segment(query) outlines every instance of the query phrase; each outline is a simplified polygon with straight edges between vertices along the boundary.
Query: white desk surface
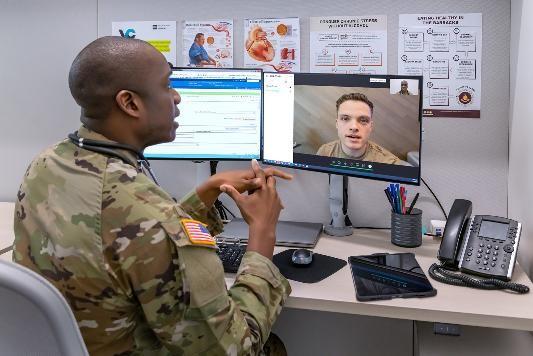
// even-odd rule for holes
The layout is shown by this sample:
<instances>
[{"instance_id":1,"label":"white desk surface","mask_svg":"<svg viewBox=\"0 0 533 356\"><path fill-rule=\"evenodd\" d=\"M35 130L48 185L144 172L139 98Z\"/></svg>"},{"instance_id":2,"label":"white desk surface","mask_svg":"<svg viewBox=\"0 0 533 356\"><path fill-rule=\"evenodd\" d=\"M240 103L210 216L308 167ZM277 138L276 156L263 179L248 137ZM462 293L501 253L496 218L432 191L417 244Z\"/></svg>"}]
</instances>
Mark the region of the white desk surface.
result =
<instances>
[{"instance_id":1,"label":"white desk surface","mask_svg":"<svg viewBox=\"0 0 533 356\"><path fill-rule=\"evenodd\" d=\"M286 302L286 307L344 313L434 322L440 322L476 326L533 331L533 284L518 263L515 267L512 281L528 285L532 291L524 295L519 295L499 290L493 291L453 286L438 282L430 278L427 272L431 264L437 261L436 256L440 241L424 235L422 247L414 248L403 248L393 245L390 241L390 230L354 230L353 236L343 237L331 237L323 234L314 248L314 252L347 260L348 256L388 252L414 252L418 262L438 292L434 297L398 299L367 302L357 302L355 295L355 291L348 265L329 277L317 283L309 284L289 280L293 291ZM232 285L234 278L234 274L226 274L226 285ZM275 254L286 248L276 247Z\"/></svg>"},{"instance_id":2,"label":"white desk surface","mask_svg":"<svg viewBox=\"0 0 533 356\"><path fill-rule=\"evenodd\" d=\"M430 279L431 283L438 291L436 297L397 299L368 302L358 302L355 297L355 292L350 271L347 266L319 283L307 284L290 280L293 292L286 302L286 307L404 319L510 329L533 331L533 288L533 284L517 263L512 281L528 285L532 291L524 295L518 295L503 291L490 291L446 285ZM313 252L345 259L349 256L370 254L382 252L413 252L426 275L430 265L437 261L436 256L440 242L425 236L422 246L414 249L398 247L390 243L390 230L354 230L353 236L343 237L331 237L324 234L319 240ZM0 250L9 247L14 240L13 225L14 204L0 202ZM233 283L234 275L228 274L225 281L229 286ZM11 251L0 255L0 258L10 260ZM276 247L275 254L286 248Z\"/></svg>"},{"instance_id":3,"label":"white desk surface","mask_svg":"<svg viewBox=\"0 0 533 356\"><path fill-rule=\"evenodd\" d=\"M0 251L1 251L11 246L14 240L13 223L14 212L14 208L15 204L6 202L0 202ZM0 254L0 259L7 260L11 261L11 251L8 251L1 255Z\"/></svg>"}]
</instances>

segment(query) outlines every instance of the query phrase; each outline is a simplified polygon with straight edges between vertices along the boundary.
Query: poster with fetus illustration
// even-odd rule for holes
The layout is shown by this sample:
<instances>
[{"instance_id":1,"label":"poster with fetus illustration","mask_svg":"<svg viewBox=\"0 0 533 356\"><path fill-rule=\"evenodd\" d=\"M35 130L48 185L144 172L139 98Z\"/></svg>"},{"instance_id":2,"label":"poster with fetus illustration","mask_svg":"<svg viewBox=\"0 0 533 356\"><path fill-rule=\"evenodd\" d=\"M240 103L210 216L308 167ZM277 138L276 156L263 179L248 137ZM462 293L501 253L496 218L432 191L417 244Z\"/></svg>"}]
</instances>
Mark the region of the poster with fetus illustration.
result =
<instances>
[{"instance_id":1,"label":"poster with fetus illustration","mask_svg":"<svg viewBox=\"0 0 533 356\"><path fill-rule=\"evenodd\" d=\"M233 20L213 20L209 21L185 21L183 25L183 62L185 66L222 67L233 68Z\"/></svg>"},{"instance_id":2,"label":"poster with fetus illustration","mask_svg":"<svg viewBox=\"0 0 533 356\"><path fill-rule=\"evenodd\" d=\"M244 66L248 68L255 68L259 67L268 72L300 72L300 27L299 18L293 18L244 19Z\"/></svg>"}]
</instances>

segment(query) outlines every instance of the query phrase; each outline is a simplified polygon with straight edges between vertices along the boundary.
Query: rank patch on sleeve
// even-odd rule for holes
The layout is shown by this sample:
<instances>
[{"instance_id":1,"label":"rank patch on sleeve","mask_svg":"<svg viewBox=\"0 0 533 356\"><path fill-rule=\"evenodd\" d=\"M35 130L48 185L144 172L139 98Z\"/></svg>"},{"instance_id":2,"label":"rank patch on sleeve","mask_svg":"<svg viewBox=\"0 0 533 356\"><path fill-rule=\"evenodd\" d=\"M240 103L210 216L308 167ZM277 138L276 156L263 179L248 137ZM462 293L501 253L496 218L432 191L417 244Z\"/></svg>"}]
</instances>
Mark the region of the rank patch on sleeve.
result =
<instances>
[{"instance_id":1,"label":"rank patch on sleeve","mask_svg":"<svg viewBox=\"0 0 533 356\"><path fill-rule=\"evenodd\" d=\"M181 221L184 231L192 244L201 245L215 245L215 239L211 235L207 229L205 224L195 220L189 219L182 219Z\"/></svg>"}]
</instances>

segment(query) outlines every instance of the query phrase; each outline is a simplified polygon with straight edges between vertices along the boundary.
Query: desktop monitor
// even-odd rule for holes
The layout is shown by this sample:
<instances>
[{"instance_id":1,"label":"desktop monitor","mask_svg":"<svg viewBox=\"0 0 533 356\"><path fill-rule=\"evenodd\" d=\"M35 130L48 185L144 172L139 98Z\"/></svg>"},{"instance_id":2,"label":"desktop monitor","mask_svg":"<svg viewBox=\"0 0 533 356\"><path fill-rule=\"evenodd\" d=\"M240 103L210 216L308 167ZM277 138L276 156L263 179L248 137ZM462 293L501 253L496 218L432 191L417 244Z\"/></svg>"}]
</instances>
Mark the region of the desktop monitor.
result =
<instances>
[{"instance_id":1,"label":"desktop monitor","mask_svg":"<svg viewBox=\"0 0 533 356\"><path fill-rule=\"evenodd\" d=\"M261 69L200 68L196 67L192 68L173 68L170 80L171 87L178 91L181 97L180 110L180 116L176 119L179 123L174 141L151 146L145 149L144 156L149 159L223 160L248 160L261 158L262 98L263 86Z\"/></svg>"},{"instance_id":2,"label":"desktop monitor","mask_svg":"<svg viewBox=\"0 0 533 356\"><path fill-rule=\"evenodd\" d=\"M422 76L287 73L264 73L264 124L263 161L268 164L335 174L416 185L420 184L421 117L422 103Z\"/></svg>"}]
</instances>

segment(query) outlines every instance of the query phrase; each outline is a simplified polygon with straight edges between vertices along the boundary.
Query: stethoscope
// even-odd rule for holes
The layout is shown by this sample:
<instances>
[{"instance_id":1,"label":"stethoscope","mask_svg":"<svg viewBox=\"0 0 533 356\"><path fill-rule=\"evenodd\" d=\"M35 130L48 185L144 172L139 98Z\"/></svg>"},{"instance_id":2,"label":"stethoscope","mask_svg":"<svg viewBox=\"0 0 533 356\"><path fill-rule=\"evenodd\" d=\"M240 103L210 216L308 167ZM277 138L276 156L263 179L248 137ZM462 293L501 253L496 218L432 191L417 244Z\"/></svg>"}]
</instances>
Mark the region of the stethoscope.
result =
<instances>
[{"instance_id":1,"label":"stethoscope","mask_svg":"<svg viewBox=\"0 0 533 356\"><path fill-rule=\"evenodd\" d=\"M158 181L148 162L142 152L129 145L111 142L101 141L83 138L78 136L77 130L76 132L69 134L68 137L72 143L81 148L87 149L87 150L118 158L136 168L139 172L146 174L145 170L148 172L155 184L159 185ZM138 169L136 164L128 157L115 150L118 149L122 149L133 153L138 157L137 162L139 165L140 169Z\"/></svg>"}]
</instances>

